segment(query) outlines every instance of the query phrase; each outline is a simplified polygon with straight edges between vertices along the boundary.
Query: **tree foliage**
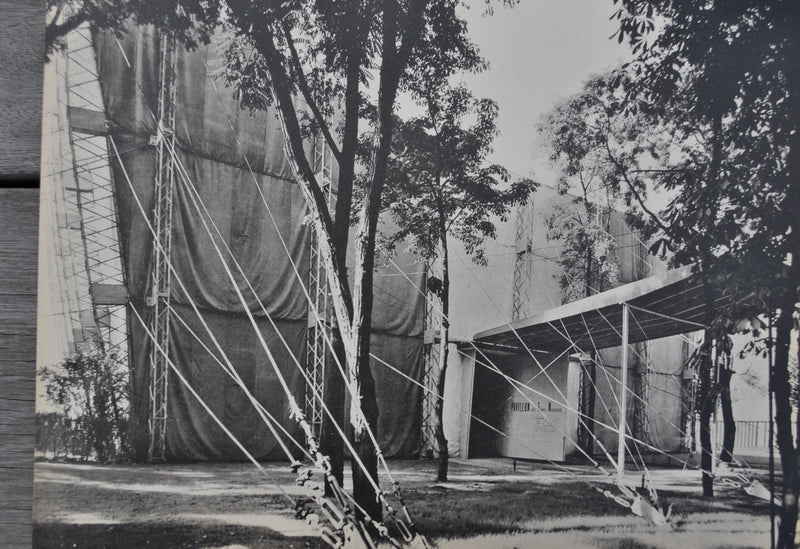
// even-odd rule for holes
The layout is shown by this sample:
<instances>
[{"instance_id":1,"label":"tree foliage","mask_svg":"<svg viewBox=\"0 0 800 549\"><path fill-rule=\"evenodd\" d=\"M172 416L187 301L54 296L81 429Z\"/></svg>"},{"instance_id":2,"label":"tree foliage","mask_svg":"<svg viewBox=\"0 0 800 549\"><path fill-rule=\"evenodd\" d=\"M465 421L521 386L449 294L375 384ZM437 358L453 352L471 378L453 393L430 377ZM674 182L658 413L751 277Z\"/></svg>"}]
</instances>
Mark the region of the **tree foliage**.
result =
<instances>
[{"instance_id":1,"label":"tree foliage","mask_svg":"<svg viewBox=\"0 0 800 549\"><path fill-rule=\"evenodd\" d=\"M384 237L384 248L391 251L401 242L410 242L412 251L430 263L441 256L443 239L454 238L462 242L468 255L478 264L486 264L484 245L487 239L496 237L495 220L505 221L511 206L527 199L535 184L527 179L510 183L510 175L504 167L486 162L496 133L497 104L487 99L476 99L463 85L432 90L423 101L424 115L398 123L395 145L391 160L391 188L387 189L386 204L399 229Z\"/></svg>"},{"instance_id":2,"label":"tree foliage","mask_svg":"<svg viewBox=\"0 0 800 549\"><path fill-rule=\"evenodd\" d=\"M603 211L602 207L583 206L583 201L577 199L567 204L556 204L546 213L545 222L548 240L557 240L563 242L558 260L562 269L559 281L562 292L562 302L567 303L616 287L618 283L619 265L615 255L617 243L608 226L601 218L608 216L608 210Z\"/></svg>"},{"instance_id":3,"label":"tree foliage","mask_svg":"<svg viewBox=\"0 0 800 549\"><path fill-rule=\"evenodd\" d=\"M69 428L73 433L62 433L62 436L72 435L76 431L82 432L84 444L79 455L85 459L94 459L103 464L127 455L127 429L129 414L130 380L126 365L113 353L107 354L95 345L90 349L84 350L54 366L42 368L38 374L45 387L47 398L59 411L61 428Z\"/></svg>"},{"instance_id":4,"label":"tree foliage","mask_svg":"<svg viewBox=\"0 0 800 549\"><path fill-rule=\"evenodd\" d=\"M397 131L389 166L391 185L387 190L386 205L397 228L393 233L383 235L382 249L391 254L400 243L409 243L412 250L429 265L438 262L442 269L442 281L436 281L442 316L439 338L439 362L437 370L437 399L435 407L435 430L439 455L438 481L447 481L448 451L442 419L446 369L449 350L449 296L450 280L449 253L450 239L457 239L476 263L485 265L484 245L487 239L496 237L495 219L505 221L509 210L514 204L526 201L536 185L528 179L509 184L510 175L504 167L487 162L496 130L497 105L489 99L476 99L465 86L449 85L445 74L434 68L428 68L429 79L417 81L409 87L423 112L420 116L397 122ZM462 69L479 70L484 64L478 57L466 57ZM433 280L429 278L429 288L434 288Z\"/></svg>"},{"instance_id":5,"label":"tree foliage","mask_svg":"<svg viewBox=\"0 0 800 549\"><path fill-rule=\"evenodd\" d=\"M775 360L772 374L776 408L777 440L783 468L783 494L778 547L791 547L794 542L800 490L800 450L792 433L789 370L789 347L800 278L800 229L797 225L800 189L800 68L796 61L800 52L800 5L790 1L756 3L737 0L726 2L674 2L666 0L618 0L619 42L628 40L637 56L624 72L630 108L657 117L666 110L683 128L693 127L706 143L696 158L688 151L681 167L665 173L661 184L677 193L660 220L651 219L679 258L695 258L706 285L715 283L731 304L721 309L707 306L708 323L720 330L734 319L731 313L751 307L775 314Z\"/></svg>"},{"instance_id":6,"label":"tree foliage","mask_svg":"<svg viewBox=\"0 0 800 549\"><path fill-rule=\"evenodd\" d=\"M560 281L564 302L572 301L616 286L619 266L614 253L616 242L610 231L610 214L621 203L620 192L625 189L621 178L629 176L631 162L639 163L644 153L644 146L633 141L638 138L637 129L629 117L621 116L621 101L608 76L591 78L579 93L557 105L543 118L538 127L538 131L549 154L550 161L558 173L557 189L559 193L577 195L569 204L555 204L545 215L548 239L564 241L560 259L563 272Z\"/></svg>"}]
</instances>

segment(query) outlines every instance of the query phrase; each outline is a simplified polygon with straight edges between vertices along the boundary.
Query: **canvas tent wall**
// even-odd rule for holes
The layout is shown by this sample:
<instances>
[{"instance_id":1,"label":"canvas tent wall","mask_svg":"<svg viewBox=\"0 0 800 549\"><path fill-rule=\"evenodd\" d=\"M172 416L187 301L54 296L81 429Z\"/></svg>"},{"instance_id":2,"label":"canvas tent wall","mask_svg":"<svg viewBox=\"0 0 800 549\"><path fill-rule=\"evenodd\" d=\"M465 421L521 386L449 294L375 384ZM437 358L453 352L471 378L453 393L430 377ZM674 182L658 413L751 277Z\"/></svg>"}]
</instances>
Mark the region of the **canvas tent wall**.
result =
<instances>
[{"instance_id":1,"label":"canvas tent wall","mask_svg":"<svg viewBox=\"0 0 800 549\"><path fill-rule=\"evenodd\" d=\"M307 211L286 159L279 124L273 112L251 114L240 109L231 92L218 80L215 87L212 81L222 64L214 44L189 52L178 47L175 104L177 155L208 210L290 349L286 349L241 279L239 285L298 401L302 402L304 383L288 356L290 352L304 361L308 321L308 303L278 236L283 237L304 282L308 279L310 233L303 221ZM135 196L152 212L156 151L149 143L156 132L154 114L157 105L160 36L148 28L131 28L120 41L107 33L94 36L104 102L111 135L121 155L112 162L120 234L131 305L146 319L151 313L147 300L154 239L136 204ZM204 332L189 303L194 301L253 395L295 435L300 434L252 329L224 272L186 187L177 184L173 203L172 265L188 289L188 297L174 284L169 299L179 317L198 335ZM258 459L279 458L278 448L248 401L180 321L170 322L169 354L202 397ZM373 352L418 380L422 342L422 298L404 279L376 274ZM169 382L166 446L168 460L241 460L241 454L178 382ZM386 456L412 456L418 451L420 390L400 377L373 364L380 404L379 441ZM140 450L145 444L148 415L149 358L151 342L142 327L131 320L132 422ZM418 284L424 279L412 257L404 256L396 262L407 267ZM277 227L273 226L258 191L264 194Z\"/></svg>"}]
</instances>

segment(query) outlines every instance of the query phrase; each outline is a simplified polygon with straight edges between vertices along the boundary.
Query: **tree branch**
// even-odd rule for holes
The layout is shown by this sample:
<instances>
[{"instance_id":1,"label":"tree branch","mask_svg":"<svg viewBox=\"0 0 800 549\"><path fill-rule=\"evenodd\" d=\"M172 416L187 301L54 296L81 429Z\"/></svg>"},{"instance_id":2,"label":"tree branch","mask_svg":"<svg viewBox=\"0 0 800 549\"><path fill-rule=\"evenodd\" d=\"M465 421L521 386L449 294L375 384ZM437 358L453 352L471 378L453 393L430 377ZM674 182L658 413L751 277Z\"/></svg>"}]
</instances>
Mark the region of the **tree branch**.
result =
<instances>
[{"instance_id":1,"label":"tree branch","mask_svg":"<svg viewBox=\"0 0 800 549\"><path fill-rule=\"evenodd\" d=\"M49 55L58 40L70 32L76 29L82 24L88 20L88 17L84 10L82 10L70 16L62 23L57 23L61 14L61 7L59 7L53 17L51 22L45 27L45 54Z\"/></svg>"},{"instance_id":2,"label":"tree branch","mask_svg":"<svg viewBox=\"0 0 800 549\"><path fill-rule=\"evenodd\" d=\"M327 202L306 156L301 132L289 85L289 79L284 66L284 59L275 45L271 29L261 26L253 35L255 45L264 58L270 75L270 86L274 95L285 140L285 151L299 178L300 186L314 222L327 277L334 299L334 305L338 300L342 305L334 307L341 331L351 326L353 310L352 297L347 280L342 280L340 273L345 271L337 254L334 239L334 228Z\"/></svg>"},{"instance_id":3,"label":"tree branch","mask_svg":"<svg viewBox=\"0 0 800 549\"><path fill-rule=\"evenodd\" d=\"M608 157L612 164L616 167L622 178L642 209L667 236L674 237L673 231L665 225L663 223L656 214L651 211L645 204L640 194L630 180L624 167L616 158L612 152L608 143L608 140L604 140L604 143Z\"/></svg>"},{"instance_id":4,"label":"tree branch","mask_svg":"<svg viewBox=\"0 0 800 549\"><path fill-rule=\"evenodd\" d=\"M337 162L341 164L342 155L331 133L327 122L322 115L312 95L305 75L287 23L283 21L281 26L290 54L293 70L297 80L298 86L318 125L323 135Z\"/></svg>"}]
</instances>

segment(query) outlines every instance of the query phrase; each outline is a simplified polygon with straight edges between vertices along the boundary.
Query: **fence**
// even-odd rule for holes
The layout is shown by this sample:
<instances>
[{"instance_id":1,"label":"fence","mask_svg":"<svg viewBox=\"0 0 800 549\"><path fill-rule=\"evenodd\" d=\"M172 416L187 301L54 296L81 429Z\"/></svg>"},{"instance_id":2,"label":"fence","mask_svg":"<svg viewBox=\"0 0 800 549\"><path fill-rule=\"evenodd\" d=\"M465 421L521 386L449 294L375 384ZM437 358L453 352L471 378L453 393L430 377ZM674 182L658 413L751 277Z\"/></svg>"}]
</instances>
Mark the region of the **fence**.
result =
<instances>
[{"instance_id":1,"label":"fence","mask_svg":"<svg viewBox=\"0 0 800 549\"><path fill-rule=\"evenodd\" d=\"M744 449L769 449L769 421L735 421L736 429L735 450ZM724 423L718 418L715 428L715 439L718 445L722 444L724 429ZM797 433L797 422L793 422L792 433Z\"/></svg>"}]
</instances>

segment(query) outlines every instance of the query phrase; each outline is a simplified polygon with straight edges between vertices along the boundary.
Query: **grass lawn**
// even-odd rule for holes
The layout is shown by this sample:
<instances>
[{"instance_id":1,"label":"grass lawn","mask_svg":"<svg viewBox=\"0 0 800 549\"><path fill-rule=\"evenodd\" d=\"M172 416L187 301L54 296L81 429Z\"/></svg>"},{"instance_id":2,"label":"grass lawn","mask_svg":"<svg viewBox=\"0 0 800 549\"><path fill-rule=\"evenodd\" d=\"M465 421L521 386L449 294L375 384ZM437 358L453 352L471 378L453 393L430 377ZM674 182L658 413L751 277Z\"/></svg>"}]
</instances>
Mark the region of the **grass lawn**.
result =
<instances>
[{"instance_id":1,"label":"grass lawn","mask_svg":"<svg viewBox=\"0 0 800 549\"><path fill-rule=\"evenodd\" d=\"M571 466L571 475L543 464L524 463L513 472L509 459L452 461L449 483L435 484L435 461L397 461L390 464L419 530L441 547L643 548L769 547L769 505L718 482L716 499L700 498L700 477L696 472L667 469L652 470L652 478L664 503L673 503L672 523L665 527L654 526L591 488L606 480L591 467ZM294 520L288 498L302 496L285 464L267 464L268 480L248 464L91 465L87 464L38 462L35 475L34 547L41 548L81 547L88 548L190 547L195 548L285 548L326 547L303 522ZM631 472L630 483L636 484L641 477Z\"/></svg>"}]
</instances>

